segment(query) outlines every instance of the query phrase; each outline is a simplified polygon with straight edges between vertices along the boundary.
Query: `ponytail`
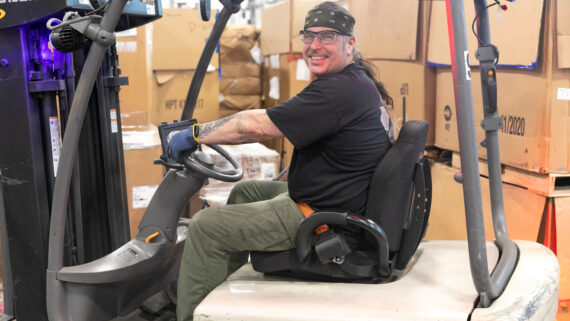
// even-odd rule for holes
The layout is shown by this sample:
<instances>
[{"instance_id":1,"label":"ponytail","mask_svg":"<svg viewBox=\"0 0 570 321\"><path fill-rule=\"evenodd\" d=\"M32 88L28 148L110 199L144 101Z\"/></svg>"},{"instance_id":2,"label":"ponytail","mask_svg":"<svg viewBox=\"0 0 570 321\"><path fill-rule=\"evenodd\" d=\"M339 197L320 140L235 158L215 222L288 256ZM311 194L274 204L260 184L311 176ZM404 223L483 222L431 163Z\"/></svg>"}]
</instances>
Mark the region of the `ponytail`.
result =
<instances>
[{"instance_id":1,"label":"ponytail","mask_svg":"<svg viewBox=\"0 0 570 321\"><path fill-rule=\"evenodd\" d=\"M386 89L381 81L377 80L378 68L371 62L362 56L360 52L354 49L353 54L354 62L364 67L366 74L374 83L382 98L386 105L393 105L393 100Z\"/></svg>"}]
</instances>

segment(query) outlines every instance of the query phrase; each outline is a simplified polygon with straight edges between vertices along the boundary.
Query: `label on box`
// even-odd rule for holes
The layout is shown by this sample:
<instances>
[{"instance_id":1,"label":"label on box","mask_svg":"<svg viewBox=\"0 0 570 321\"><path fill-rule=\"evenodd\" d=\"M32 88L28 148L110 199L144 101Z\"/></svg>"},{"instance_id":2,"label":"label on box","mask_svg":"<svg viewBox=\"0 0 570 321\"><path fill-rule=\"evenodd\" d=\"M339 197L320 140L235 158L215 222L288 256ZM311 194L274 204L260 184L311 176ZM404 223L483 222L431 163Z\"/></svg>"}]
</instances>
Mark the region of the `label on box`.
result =
<instances>
[{"instance_id":1,"label":"label on box","mask_svg":"<svg viewBox=\"0 0 570 321\"><path fill-rule=\"evenodd\" d=\"M59 125L57 117L49 117L50 134L51 142L52 159L54 171L54 178L57 172L61 149L60 142Z\"/></svg>"},{"instance_id":2,"label":"label on box","mask_svg":"<svg viewBox=\"0 0 570 321\"><path fill-rule=\"evenodd\" d=\"M251 56L253 59L257 64L261 64L262 60L261 51L259 47L260 46L255 45L254 47L250 49L250 52Z\"/></svg>"},{"instance_id":3,"label":"label on box","mask_svg":"<svg viewBox=\"0 0 570 321\"><path fill-rule=\"evenodd\" d=\"M311 73L308 67L303 59L298 59L297 62L296 79L300 81L310 81Z\"/></svg>"},{"instance_id":4,"label":"label on box","mask_svg":"<svg viewBox=\"0 0 570 321\"><path fill-rule=\"evenodd\" d=\"M278 77L275 76L270 79L269 84L270 85L269 92L268 94L271 99L279 100L280 96L280 92L279 81Z\"/></svg>"},{"instance_id":5,"label":"label on box","mask_svg":"<svg viewBox=\"0 0 570 321\"><path fill-rule=\"evenodd\" d=\"M275 164L273 163L262 163L261 166L261 179L264 180L270 180L274 178L275 174Z\"/></svg>"},{"instance_id":6,"label":"label on box","mask_svg":"<svg viewBox=\"0 0 570 321\"><path fill-rule=\"evenodd\" d=\"M570 101L570 88L558 88L558 92L557 97L558 100L566 100Z\"/></svg>"},{"instance_id":7,"label":"label on box","mask_svg":"<svg viewBox=\"0 0 570 321\"><path fill-rule=\"evenodd\" d=\"M159 185L152 185L150 186L136 186L132 188L132 205L133 209L142 208L146 208L149 204L151 199Z\"/></svg>"},{"instance_id":8,"label":"label on box","mask_svg":"<svg viewBox=\"0 0 570 321\"><path fill-rule=\"evenodd\" d=\"M270 56L270 64L272 69L279 69L280 67L279 59L279 55L275 54Z\"/></svg>"}]
</instances>

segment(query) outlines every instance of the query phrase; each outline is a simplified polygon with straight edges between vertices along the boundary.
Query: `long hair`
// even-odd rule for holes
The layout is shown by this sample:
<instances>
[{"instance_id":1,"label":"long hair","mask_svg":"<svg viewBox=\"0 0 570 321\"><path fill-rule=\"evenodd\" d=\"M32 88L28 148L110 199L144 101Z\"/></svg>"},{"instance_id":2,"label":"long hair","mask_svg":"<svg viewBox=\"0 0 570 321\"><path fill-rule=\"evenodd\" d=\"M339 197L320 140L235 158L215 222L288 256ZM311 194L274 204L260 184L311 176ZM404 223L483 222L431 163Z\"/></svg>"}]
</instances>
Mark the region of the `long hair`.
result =
<instances>
[{"instance_id":1,"label":"long hair","mask_svg":"<svg viewBox=\"0 0 570 321\"><path fill-rule=\"evenodd\" d=\"M362 56L362 55L355 47L353 50L353 58L356 63L362 66L365 70L366 75L373 81L379 93L383 100L386 105L393 105L393 100L384 86L382 82L378 80L378 68L370 61ZM343 7L334 2L329 1L325 1L315 6L314 9L318 9L331 10L338 11L347 16L348 16L354 26L355 19L349 11ZM354 37L354 34L350 35Z\"/></svg>"}]
</instances>

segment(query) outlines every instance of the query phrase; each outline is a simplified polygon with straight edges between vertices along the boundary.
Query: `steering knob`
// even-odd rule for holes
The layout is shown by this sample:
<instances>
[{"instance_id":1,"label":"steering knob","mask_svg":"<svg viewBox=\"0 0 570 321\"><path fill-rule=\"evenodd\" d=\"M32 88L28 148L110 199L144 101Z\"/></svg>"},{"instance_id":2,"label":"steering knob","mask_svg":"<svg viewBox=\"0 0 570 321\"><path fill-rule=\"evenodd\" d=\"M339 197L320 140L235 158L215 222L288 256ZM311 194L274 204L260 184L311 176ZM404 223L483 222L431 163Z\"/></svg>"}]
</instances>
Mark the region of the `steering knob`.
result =
<instances>
[{"instance_id":1,"label":"steering knob","mask_svg":"<svg viewBox=\"0 0 570 321\"><path fill-rule=\"evenodd\" d=\"M214 166L214 162L211 156L201 151L196 151L194 154L194 159L195 157L196 161L210 168Z\"/></svg>"},{"instance_id":2,"label":"steering knob","mask_svg":"<svg viewBox=\"0 0 570 321\"><path fill-rule=\"evenodd\" d=\"M226 170L214 166L214 162L210 156L201 151L194 151L196 152L189 151L182 155L182 158L185 166L189 169L205 176L222 181L229 182L238 182L243 176L243 172L240 164L224 149L217 145L208 145L208 146L229 162L234 169Z\"/></svg>"}]
</instances>

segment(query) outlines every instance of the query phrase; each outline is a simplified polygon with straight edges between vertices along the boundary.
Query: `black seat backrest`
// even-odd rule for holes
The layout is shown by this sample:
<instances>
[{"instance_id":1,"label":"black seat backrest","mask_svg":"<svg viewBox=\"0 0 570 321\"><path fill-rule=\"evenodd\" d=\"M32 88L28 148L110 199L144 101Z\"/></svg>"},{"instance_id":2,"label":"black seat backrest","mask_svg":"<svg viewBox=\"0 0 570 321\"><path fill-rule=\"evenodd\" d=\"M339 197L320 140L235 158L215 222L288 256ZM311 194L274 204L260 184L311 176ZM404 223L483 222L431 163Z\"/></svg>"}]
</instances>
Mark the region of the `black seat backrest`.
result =
<instances>
[{"instance_id":1,"label":"black seat backrest","mask_svg":"<svg viewBox=\"0 0 570 321\"><path fill-rule=\"evenodd\" d=\"M399 133L397 140L384 157L375 170L369 188L367 205L365 216L380 225L388 237L390 252L398 251L404 229L410 210L413 187L415 164L423 157L428 131L428 122L414 120L405 122Z\"/></svg>"}]
</instances>

